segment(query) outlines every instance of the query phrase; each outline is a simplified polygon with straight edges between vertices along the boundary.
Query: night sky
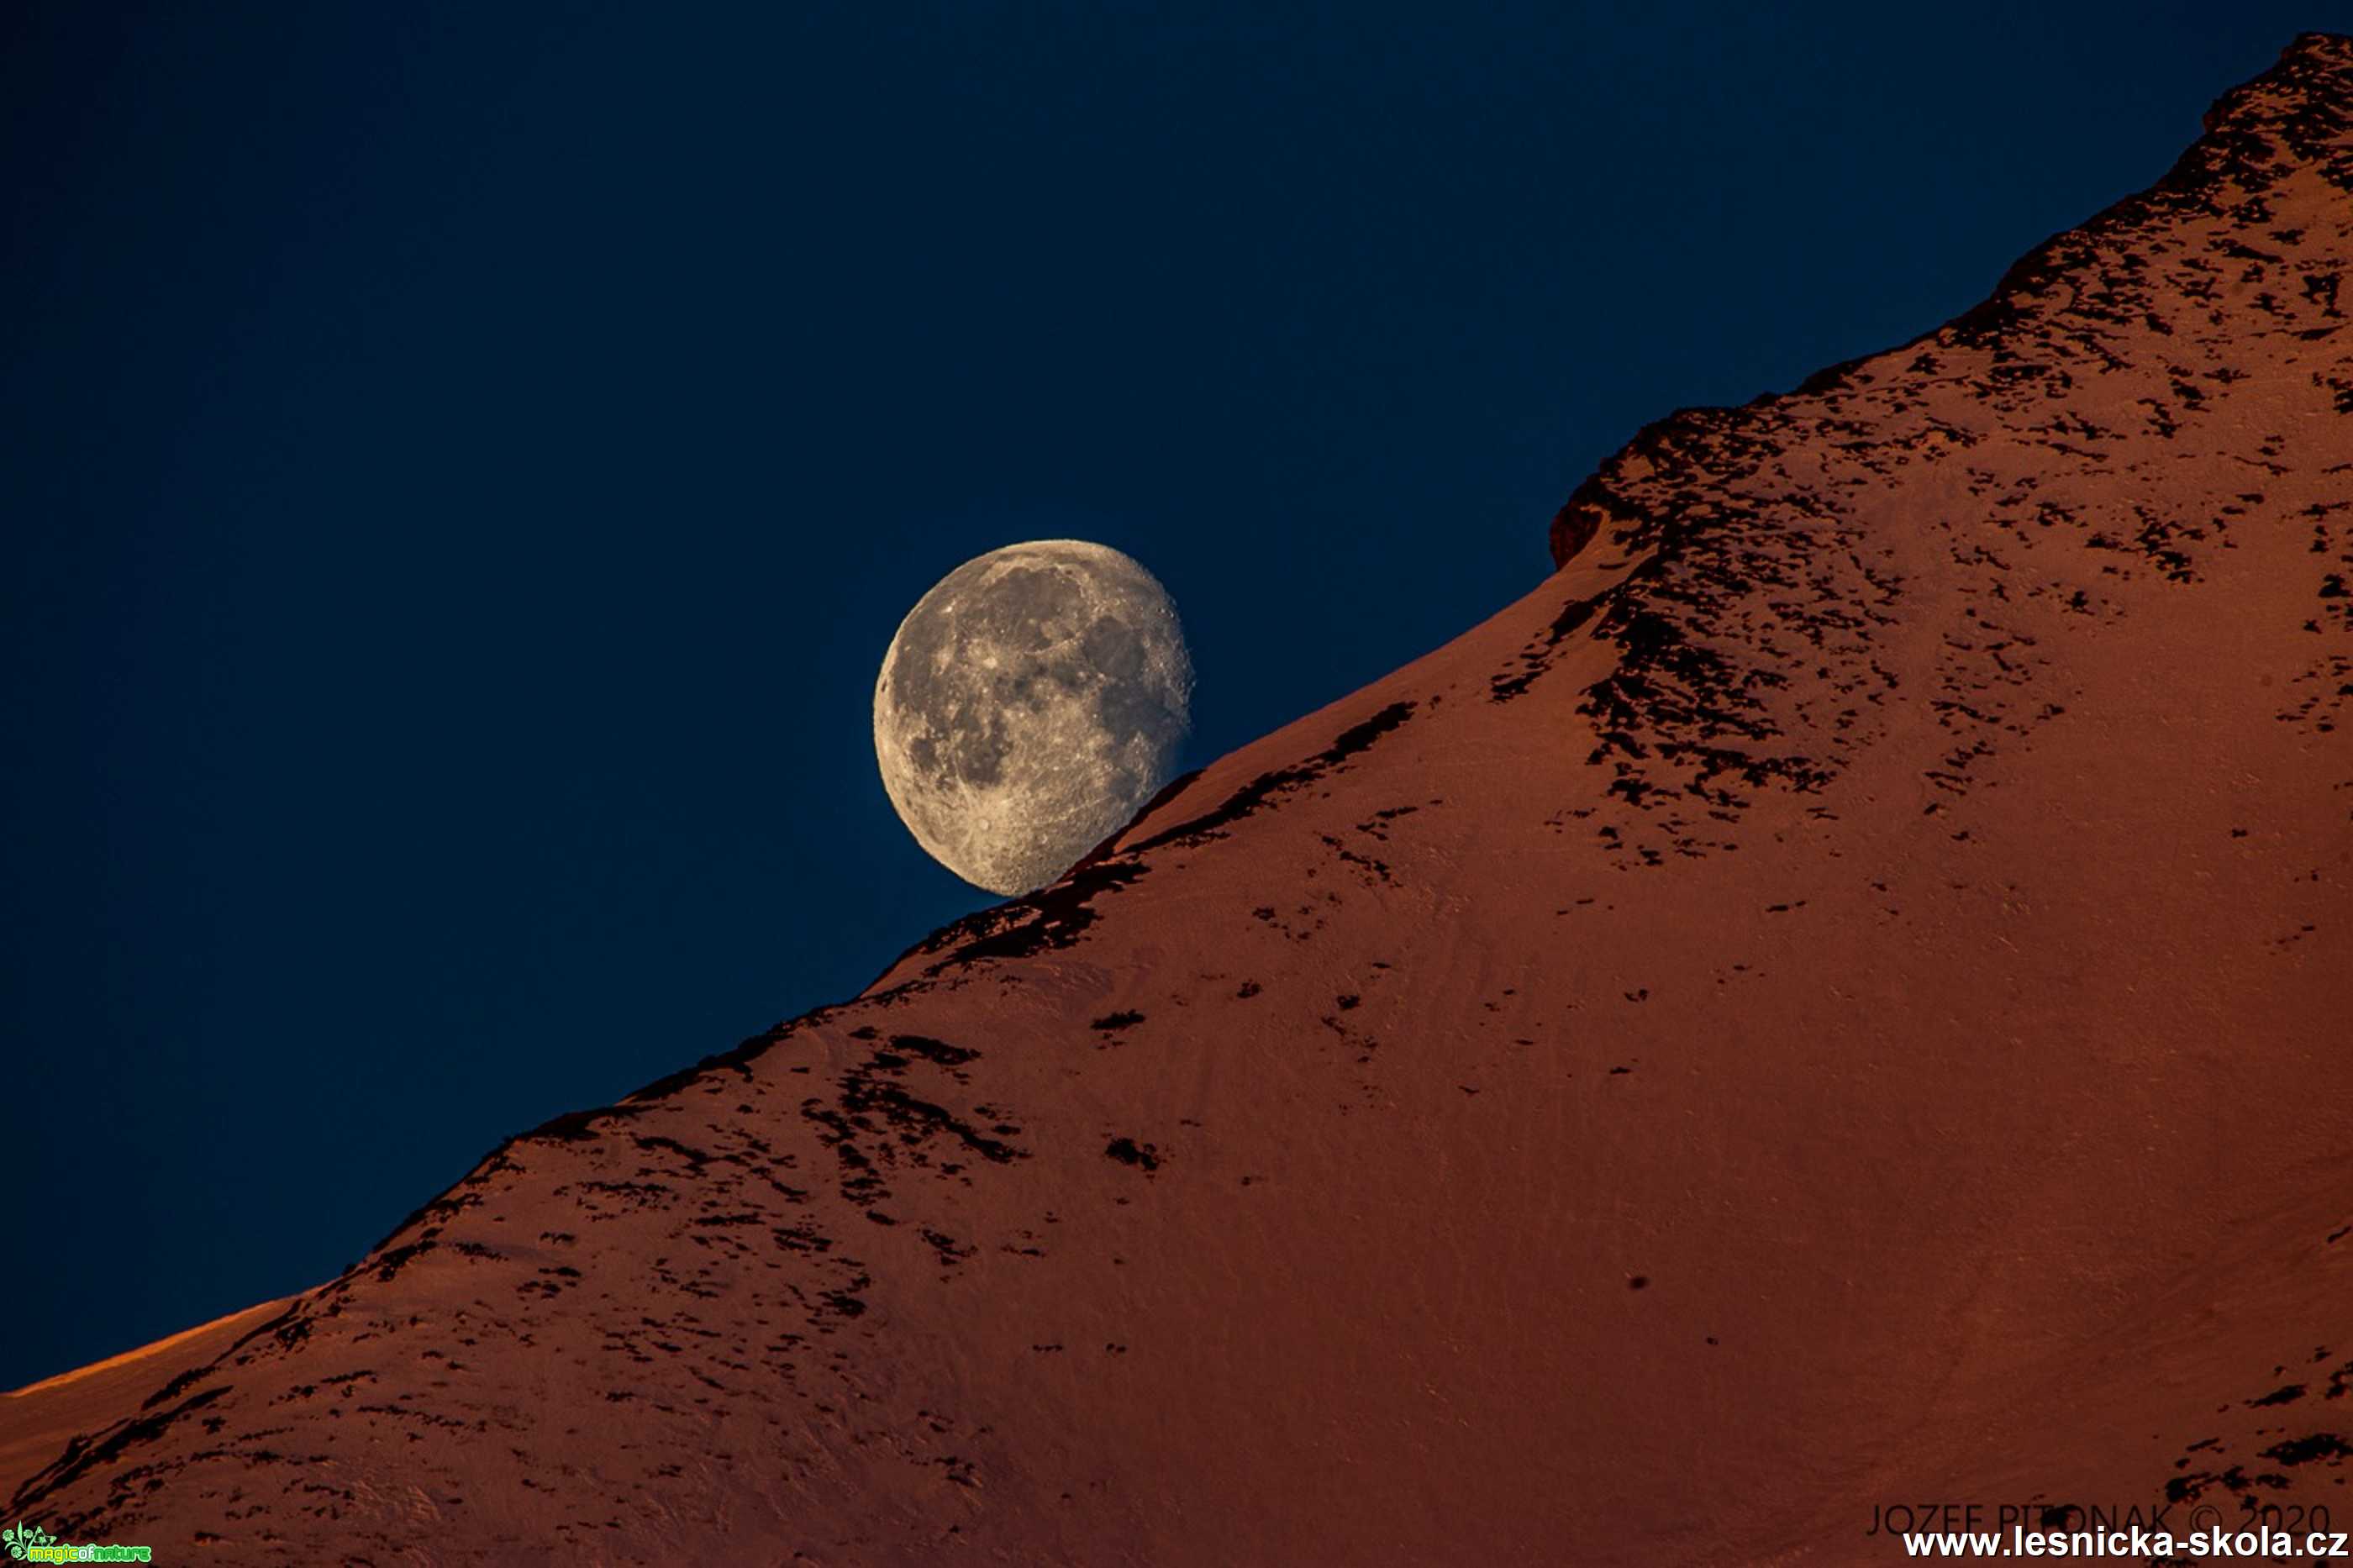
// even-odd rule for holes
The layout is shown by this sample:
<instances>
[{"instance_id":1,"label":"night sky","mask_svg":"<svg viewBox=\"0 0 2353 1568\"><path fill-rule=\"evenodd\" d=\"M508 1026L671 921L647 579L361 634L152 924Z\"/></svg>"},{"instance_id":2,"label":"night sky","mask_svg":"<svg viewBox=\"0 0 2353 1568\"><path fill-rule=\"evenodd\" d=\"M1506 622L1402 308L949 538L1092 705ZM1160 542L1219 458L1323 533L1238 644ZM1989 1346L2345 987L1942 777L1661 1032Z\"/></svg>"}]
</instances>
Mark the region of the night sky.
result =
<instances>
[{"instance_id":1,"label":"night sky","mask_svg":"<svg viewBox=\"0 0 2353 1568\"><path fill-rule=\"evenodd\" d=\"M124 5L79 0L0 16L0 678L5 1159L0 1387L11 1387L329 1278L511 1132L628 1090L864 984L926 931L991 900L930 862L894 818L874 771L869 710L876 666L902 614L959 562L1015 539L1076 535L1130 552L1174 594L1194 644L1197 763L1343 695L1463 630L1540 580L1548 516L1598 460L1678 405L1744 401L1958 314L2031 245L2163 174L2212 99L2332 16L2275 4L1904 8L1332 5Z\"/></svg>"}]
</instances>

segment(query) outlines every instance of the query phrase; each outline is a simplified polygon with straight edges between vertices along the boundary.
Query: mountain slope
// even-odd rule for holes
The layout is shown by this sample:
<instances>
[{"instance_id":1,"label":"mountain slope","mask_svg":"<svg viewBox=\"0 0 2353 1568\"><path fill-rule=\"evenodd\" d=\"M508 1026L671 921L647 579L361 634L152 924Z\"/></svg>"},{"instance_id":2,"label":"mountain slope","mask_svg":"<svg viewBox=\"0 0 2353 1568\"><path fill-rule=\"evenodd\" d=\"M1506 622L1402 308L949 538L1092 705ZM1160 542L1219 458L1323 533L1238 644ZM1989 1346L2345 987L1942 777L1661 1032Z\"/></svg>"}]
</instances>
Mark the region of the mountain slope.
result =
<instances>
[{"instance_id":1,"label":"mountain slope","mask_svg":"<svg viewBox=\"0 0 2353 1568\"><path fill-rule=\"evenodd\" d=\"M2314 35L2213 110L2206 134L2160 185L2039 248L1967 318L1742 409L1685 412L1648 430L1577 491L1553 527L1557 574L1448 647L1187 780L1063 883L936 934L870 988L628 1098L512 1139L355 1265L202 1365L121 1402L18 1490L7 1510L66 1538L148 1542L172 1560L462 1562L553 1546L590 1563L721 1552L796 1563L1873 1563L1902 1552L1869 1532L1883 1505L2075 1503L2191 1525L2260 1503L2344 1512L2353 1377L2353 41Z\"/></svg>"}]
</instances>

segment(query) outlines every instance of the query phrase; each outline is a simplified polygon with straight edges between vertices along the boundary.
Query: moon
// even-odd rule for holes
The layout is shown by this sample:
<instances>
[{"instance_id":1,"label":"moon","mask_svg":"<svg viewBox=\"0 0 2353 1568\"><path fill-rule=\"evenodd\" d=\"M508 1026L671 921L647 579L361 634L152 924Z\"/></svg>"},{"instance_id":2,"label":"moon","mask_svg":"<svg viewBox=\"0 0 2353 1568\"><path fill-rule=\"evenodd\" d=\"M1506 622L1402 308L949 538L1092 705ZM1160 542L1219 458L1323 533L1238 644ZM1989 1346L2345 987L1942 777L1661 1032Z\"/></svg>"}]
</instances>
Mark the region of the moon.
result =
<instances>
[{"instance_id":1,"label":"moon","mask_svg":"<svg viewBox=\"0 0 2353 1568\"><path fill-rule=\"evenodd\" d=\"M961 878L996 894L1020 895L1047 885L1128 821L1170 779L1188 723L1193 669L1175 605L1156 578L1127 554L1092 542L1049 540L1007 545L961 565L926 593L897 628L877 679L873 707L874 742L883 784L899 816L922 847Z\"/></svg>"}]
</instances>

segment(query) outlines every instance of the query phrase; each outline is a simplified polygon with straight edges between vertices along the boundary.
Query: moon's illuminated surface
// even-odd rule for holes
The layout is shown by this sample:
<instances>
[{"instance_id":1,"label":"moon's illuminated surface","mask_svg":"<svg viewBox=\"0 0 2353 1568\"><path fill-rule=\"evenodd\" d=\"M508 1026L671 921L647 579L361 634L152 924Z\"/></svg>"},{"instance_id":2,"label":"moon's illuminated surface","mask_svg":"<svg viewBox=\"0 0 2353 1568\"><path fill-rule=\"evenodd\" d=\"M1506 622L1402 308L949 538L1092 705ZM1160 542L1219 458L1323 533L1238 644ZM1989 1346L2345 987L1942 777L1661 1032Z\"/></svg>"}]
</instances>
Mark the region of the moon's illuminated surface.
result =
<instances>
[{"instance_id":1,"label":"moon's illuminated surface","mask_svg":"<svg viewBox=\"0 0 2353 1568\"><path fill-rule=\"evenodd\" d=\"M1134 816L1169 779L1187 725L1192 670L1174 604L1155 578L1125 553L1091 542L1062 540L1010 544L965 563L932 588L902 621L884 658L874 695L874 737L882 782L902 819L926 851L966 880L1000 894L1022 894L1048 884Z\"/></svg>"}]
</instances>

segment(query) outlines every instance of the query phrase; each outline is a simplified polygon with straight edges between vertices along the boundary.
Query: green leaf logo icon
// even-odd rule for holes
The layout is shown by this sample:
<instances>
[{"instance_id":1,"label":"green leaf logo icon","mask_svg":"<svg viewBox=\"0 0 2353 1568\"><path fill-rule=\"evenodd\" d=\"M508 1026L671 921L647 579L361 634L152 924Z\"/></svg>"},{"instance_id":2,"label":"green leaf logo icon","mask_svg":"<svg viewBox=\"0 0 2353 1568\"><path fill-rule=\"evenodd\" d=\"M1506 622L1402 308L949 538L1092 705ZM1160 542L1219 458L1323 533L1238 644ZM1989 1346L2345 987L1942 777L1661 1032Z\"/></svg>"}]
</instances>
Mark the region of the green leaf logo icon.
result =
<instances>
[{"instance_id":1,"label":"green leaf logo icon","mask_svg":"<svg viewBox=\"0 0 2353 1568\"><path fill-rule=\"evenodd\" d=\"M28 1526L20 1521L12 1527L0 1531L0 1544L5 1544L10 1559L25 1560L32 1548L53 1543L56 1539L38 1526Z\"/></svg>"}]
</instances>

